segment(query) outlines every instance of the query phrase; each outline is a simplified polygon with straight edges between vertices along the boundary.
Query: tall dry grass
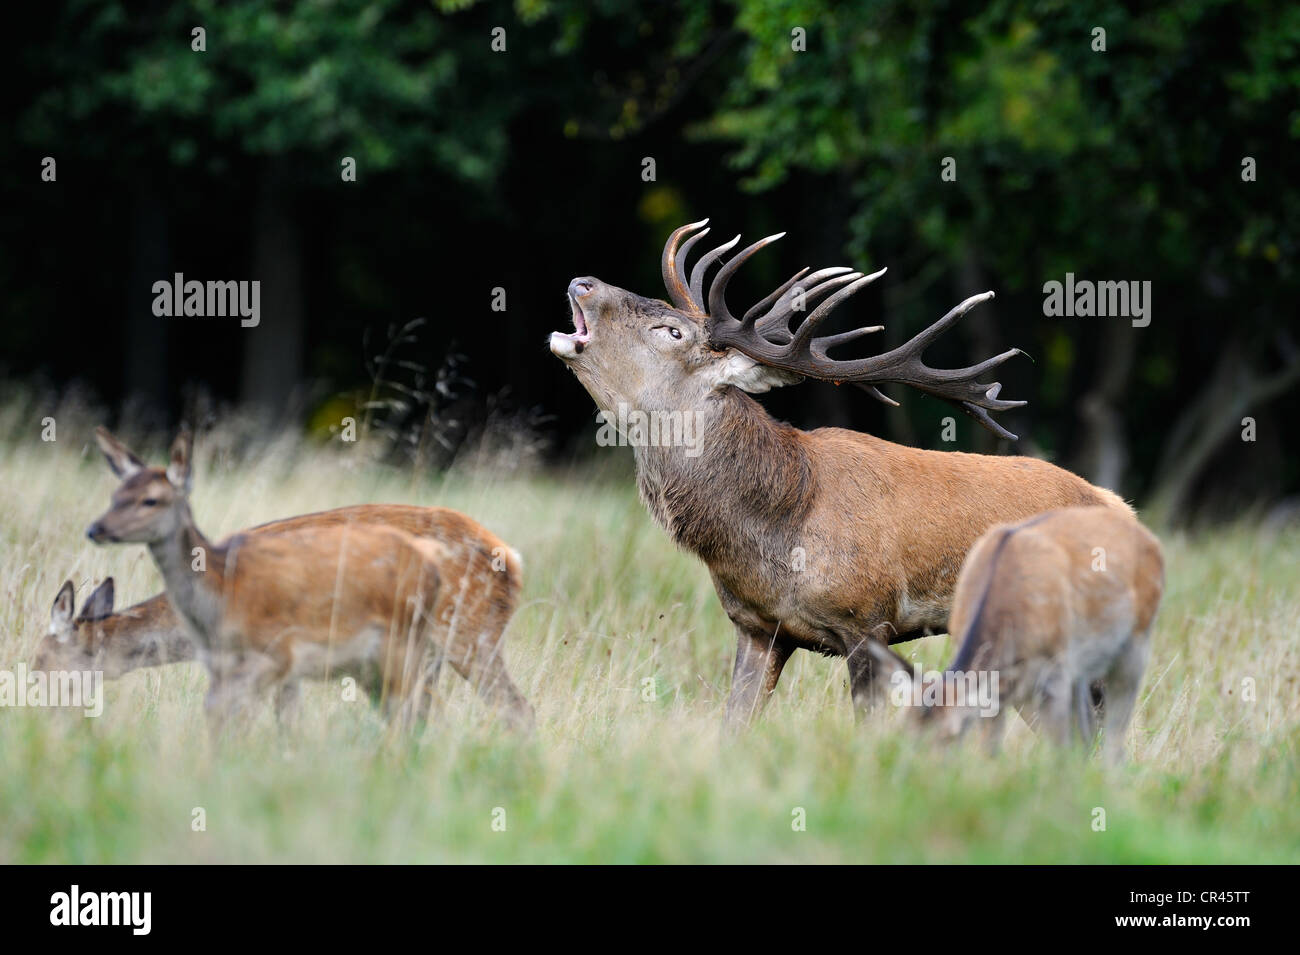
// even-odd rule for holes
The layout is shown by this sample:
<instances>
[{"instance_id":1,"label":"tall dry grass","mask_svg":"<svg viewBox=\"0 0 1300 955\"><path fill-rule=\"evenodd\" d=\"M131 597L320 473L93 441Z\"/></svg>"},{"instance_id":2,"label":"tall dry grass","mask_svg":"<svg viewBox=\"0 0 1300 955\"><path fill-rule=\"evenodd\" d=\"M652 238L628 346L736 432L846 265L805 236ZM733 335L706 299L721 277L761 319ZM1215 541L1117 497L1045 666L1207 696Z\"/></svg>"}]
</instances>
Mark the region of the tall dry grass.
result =
<instances>
[{"instance_id":1,"label":"tall dry grass","mask_svg":"<svg viewBox=\"0 0 1300 955\"><path fill-rule=\"evenodd\" d=\"M1167 535L1168 587L1130 740L1131 764L1116 770L1049 748L1018 725L996 759L970 747L940 749L907 735L899 713L854 725L842 662L797 654L761 724L738 740L719 733L733 650L731 632L700 562L675 550L636 499L624 451L606 451L595 469L528 472L476 463L435 475L384 465L358 448L281 436L265 439L235 421L200 440L192 509L211 537L288 514L363 502L438 504L469 512L525 555L526 598L509 631L509 666L540 717L535 738L514 738L480 712L473 694L451 673L443 673L448 708L419 740L393 739L367 703L346 703L334 685L311 686L296 733L279 733L269 712L239 741L212 748L201 716L206 677L196 664L139 672L109 686L105 715L96 721L48 710L0 710L0 862L429 861L1238 861L1296 861L1300 840L1297 756L1300 739L1300 534L1231 527L1193 538ZM91 445L92 409L72 404L57 409L57 441L39 441L41 409L34 400L0 405L0 669L29 658L61 581L72 578L81 598L105 575L116 578L119 605L157 593L159 578L142 546L96 547L84 538L84 526L103 509L114 484ZM908 647L924 663L938 665L951 653L946 636ZM158 440L145 445L161 461Z\"/></svg>"}]
</instances>

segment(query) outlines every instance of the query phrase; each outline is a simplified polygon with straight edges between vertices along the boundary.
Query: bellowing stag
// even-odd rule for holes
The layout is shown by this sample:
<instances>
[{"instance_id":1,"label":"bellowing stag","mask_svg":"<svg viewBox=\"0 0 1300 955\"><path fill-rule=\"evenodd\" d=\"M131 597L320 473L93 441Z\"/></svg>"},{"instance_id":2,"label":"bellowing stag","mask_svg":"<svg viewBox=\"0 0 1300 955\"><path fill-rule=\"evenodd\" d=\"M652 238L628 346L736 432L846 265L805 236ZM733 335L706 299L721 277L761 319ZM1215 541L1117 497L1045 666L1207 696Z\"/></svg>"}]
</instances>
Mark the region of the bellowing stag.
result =
<instances>
[{"instance_id":1,"label":"bellowing stag","mask_svg":"<svg viewBox=\"0 0 1300 955\"><path fill-rule=\"evenodd\" d=\"M837 359L827 353L880 328L876 326L820 337L815 331L842 301L880 276L839 268L799 272L737 319L724 300L728 281L748 258L781 235L766 237L724 261L705 292L706 274L739 242L739 237L704 255L686 278L685 255L708 231L703 221L676 229L665 244L661 265L670 303L643 297L588 276L573 279L568 289L575 331L552 333L549 348L570 367L609 420L625 420L628 407L650 416L693 415L700 446L633 439L639 490L651 513L679 545L696 553L708 566L720 601L735 626L738 644L727 721L746 722L761 709L796 648L847 657L853 701L861 709L873 701L871 640L898 643L946 630L958 572L972 543L989 527L1055 508L1098 504L1129 511L1118 496L1040 459L920 450L838 427L802 431L774 419L749 395L810 378L855 384L890 404L876 386L900 383L953 403L998 435L1015 439L989 415L1024 403L999 398L1000 385L977 380L1018 352L1016 348L964 369L929 368L921 358L925 348L991 292L969 298L911 340L879 356Z\"/></svg>"}]
</instances>

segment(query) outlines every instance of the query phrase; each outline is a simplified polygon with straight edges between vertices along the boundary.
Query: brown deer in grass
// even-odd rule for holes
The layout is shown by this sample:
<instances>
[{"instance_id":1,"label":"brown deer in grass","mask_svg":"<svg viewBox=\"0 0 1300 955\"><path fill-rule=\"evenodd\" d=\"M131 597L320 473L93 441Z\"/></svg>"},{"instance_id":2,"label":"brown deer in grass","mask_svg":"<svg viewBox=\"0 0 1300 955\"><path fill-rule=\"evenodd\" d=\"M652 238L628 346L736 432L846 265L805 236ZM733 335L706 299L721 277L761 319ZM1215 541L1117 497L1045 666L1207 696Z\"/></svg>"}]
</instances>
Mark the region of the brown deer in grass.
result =
<instances>
[{"instance_id":1,"label":"brown deer in grass","mask_svg":"<svg viewBox=\"0 0 1300 955\"><path fill-rule=\"evenodd\" d=\"M503 544L484 564L480 545L495 540L467 519L461 528L445 515L409 513L393 522L394 512L370 513L373 521L338 511L292 519L212 543L197 528L189 508L192 438L184 431L173 444L167 469L148 467L102 427L95 437L112 470L122 479L109 509L87 529L95 543L145 543L163 577L170 605L194 639L211 681L206 705L216 724L254 695L289 686L302 679L353 676L379 699L387 713L417 724L428 712L433 677L443 659L516 726L531 727L533 710L512 683L505 667L501 591L493 575L506 574L516 592L520 571L518 555ZM447 544L428 534L436 527L451 539ZM418 537L400 526L424 532Z\"/></svg>"},{"instance_id":2,"label":"brown deer in grass","mask_svg":"<svg viewBox=\"0 0 1300 955\"><path fill-rule=\"evenodd\" d=\"M197 655L195 643L170 607L164 593L120 611L114 611L114 581L110 576L86 598L79 614L75 607L75 592L71 579L64 582L52 604L49 630L36 646L32 668L38 671L101 671L108 680L117 679L134 670L193 660Z\"/></svg>"},{"instance_id":3,"label":"brown deer in grass","mask_svg":"<svg viewBox=\"0 0 1300 955\"><path fill-rule=\"evenodd\" d=\"M1163 559L1158 539L1135 519L1113 508L1092 506L1054 510L1017 523L994 526L977 541L965 561L955 591L950 623L961 644L940 685L932 688L930 703L913 709L919 723L936 725L944 737L958 736L982 717L989 742L996 746L1006 705L1015 707L1063 746L1075 736L1088 746L1096 737L1093 702L1098 688L1104 701L1102 727L1107 758L1114 763L1123 759L1125 732L1132 714L1149 652L1150 633L1163 591ZM912 667L883 643L872 643L868 648L877 662L876 679L898 691L897 701L909 705L917 696ZM986 709L972 697L973 684L993 674L997 677L998 705Z\"/></svg>"},{"instance_id":4,"label":"brown deer in grass","mask_svg":"<svg viewBox=\"0 0 1300 955\"><path fill-rule=\"evenodd\" d=\"M34 670L100 670L108 680L117 679L134 670L193 660L197 658L197 645L163 593L119 611L114 611L114 581L110 576L86 600L80 613L75 612L72 582L65 582L52 607L50 631L35 648ZM243 532L246 536L315 526L369 524L391 527L439 542L449 552L451 579L461 582L458 616L481 621L482 629L499 642L518 602L522 583L519 564L510 546L464 514L446 508L399 505L360 505L297 516L253 527Z\"/></svg>"},{"instance_id":5,"label":"brown deer in grass","mask_svg":"<svg viewBox=\"0 0 1300 955\"><path fill-rule=\"evenodd\" d=\"M921 360L925 348L991 291L968 299L903 345L873 358L835 358L827 353L879 329L879 325L821 337L814 333L839 303L878 277L840 268L801 271L737 319L724 300L727 283L745 260L780 235L762 239L722 263L706 292L705 278L740 237L702 256L686 278L685 254L708 231L700 221L675 230L665 245L660 266L671 303L640 296L591 277L575 278L567 288L575 331L552 333L549 348L572 370L610 422L626 420L629 407L649 416L693 415L702 443L689 447L631 436L641 497L676 542L705 560L724 609L735 626L738 645L727 714L730 721L747 721L768 698L794 649L847 657L853 700L861 707L872 701L870 641L904 642L947 627L957 574L967 550L989 526L1062 506L1099 504L1130 513L1119 497L1042 460L913 449L850 430L828 428L805 432L773 419L748 395L809 377L854 384L893 405L876 387L893 381L950 401L1000 436L1015 438L989 415L1024 403L999 398L1000 384L978 380L1018 351L1014 349L964 369L932 369Z\"/></svg>"}]
</instances>

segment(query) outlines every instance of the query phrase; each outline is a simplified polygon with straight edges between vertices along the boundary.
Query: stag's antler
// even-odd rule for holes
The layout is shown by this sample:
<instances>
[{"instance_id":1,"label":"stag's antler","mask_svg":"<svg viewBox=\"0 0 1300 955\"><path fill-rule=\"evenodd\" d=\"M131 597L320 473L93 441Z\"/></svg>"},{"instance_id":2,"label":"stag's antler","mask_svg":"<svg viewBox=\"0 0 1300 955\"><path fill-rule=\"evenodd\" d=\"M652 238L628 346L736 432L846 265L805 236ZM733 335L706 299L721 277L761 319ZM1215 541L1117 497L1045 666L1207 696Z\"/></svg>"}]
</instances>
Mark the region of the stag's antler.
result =
<instances>
[{"instance_id":1,"label":"stag's antler","mask_svg":"<svg viewBox=\"0 0 1300 955\"><path fill-rule=\"evenodd\" d=\"M990 413L1022 406L1027 402L999 399L1001 383L985 384L975 380L1023 351L1014 348L970 367L952 370L929 368L921 358L923 350L974 306L995 296L991 291L969 297L928 328L889 352L869 358L836 360L827 356L828 350L884 328L876 324L833 335L814 337L815 331L841 302L885 273L886 269L867 275L840 266L811 273L805 267L737 320L728 309L724 297L727 283L742 264L758 250L782 237L784 233L763 238L734 255L719 269L709 289L706 308L703 289L706 271L739 241L739 236L700 258L687 283L684 271L685 255L708 231L705 220L676 229L667 241L662 258L663 278L674 307L706 317L711 345L717 348L732 347L761 363L812 378L853 383L887 404L898 406L875 386L887 382L905 384L954 404L997 435L1013 440L1017 437L991 418ZM791 319L815 304L814 310L792 330ZM696 232L678 249L682 236Z\"/></svg>"}]
</instances>

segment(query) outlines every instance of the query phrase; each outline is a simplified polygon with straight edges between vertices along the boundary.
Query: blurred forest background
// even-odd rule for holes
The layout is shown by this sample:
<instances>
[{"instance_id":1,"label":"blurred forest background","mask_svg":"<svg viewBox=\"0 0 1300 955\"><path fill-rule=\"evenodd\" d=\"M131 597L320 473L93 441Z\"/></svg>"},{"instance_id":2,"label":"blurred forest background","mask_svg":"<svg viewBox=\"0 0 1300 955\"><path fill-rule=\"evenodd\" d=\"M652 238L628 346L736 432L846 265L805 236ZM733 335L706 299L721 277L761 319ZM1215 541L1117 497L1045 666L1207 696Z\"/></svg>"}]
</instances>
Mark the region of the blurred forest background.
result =
<instances>
[{"instance_id":1,"label":"blurred forest background","mask_svg":"<svg viewBox=\"0 0 1300 955\"><path fill-rule=\"evenodd\" d=\"M708 215L718 237L790 233L740 272L732 300L756 300L802 265L891 269L838 317L841 324L883 321L891 344L920 329L970 294L992 288L998 294L927 354L931 364L963 365L1014 345L1030 353L1002 369L1003 395L1030 401L1001 420L1023 437L1015 450L1043 454L1176 520L1284 508L1300 494L1296 252L1300 215L1300 5L1284 2L992 2L975 9L944 2L525 0L298 0L294 2L77 0L47 7L21 31L18 69L0 92L12 137L4 153L1 387L47 404L76 389L144 427L172 425L194 390L322 436L363 407L437 466L494 425L527 431L552 462L595 453L592 401L544 345L549 330L570 327L564 291L571 276L591 274L645 295L663 296L657 258L669 230ZM1002 450L962 415L956 445L939 439L948 405L892 388L903 407L887 410L856 391L810 382L763 398L773 413L803 426L846 425L919 446ZM249 330L231 318L155 318L151 285L178 272L196 280L261 280L262 324ZM1127 319L1045 317L1043 285L1067 274L1095 281L1151 281L1151 325L1135 329ZM41 181L43 157L57 160L57 181ZM342 181L342 158L356 159L356 182ZM191 49L193 28L205 29L206 51ZM506 311L491 308L496 287L506 290Z\"/></svg>"}]
</instances>

